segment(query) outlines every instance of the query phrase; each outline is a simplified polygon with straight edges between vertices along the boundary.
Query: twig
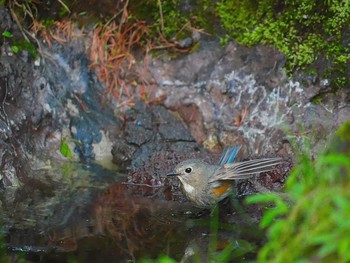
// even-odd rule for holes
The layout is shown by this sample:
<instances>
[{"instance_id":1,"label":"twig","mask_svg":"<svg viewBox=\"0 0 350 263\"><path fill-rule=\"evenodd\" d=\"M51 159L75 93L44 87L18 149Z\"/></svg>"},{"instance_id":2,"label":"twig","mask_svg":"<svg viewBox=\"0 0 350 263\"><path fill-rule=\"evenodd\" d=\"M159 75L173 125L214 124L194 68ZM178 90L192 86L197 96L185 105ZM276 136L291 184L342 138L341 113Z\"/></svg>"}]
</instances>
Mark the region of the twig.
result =
<instances>
[{"instance_id":1,"label":"twig","mask_svg":"<svg viewBox=\"0 0 350 263\"><path fill-rule=\"evenodd\" d=\"M121 183L125 185L140 186L144 186L152 188L159 188L165 186L161 184L162 185L153 185L138 183L133 183L123 182Z\"/></svg>"},{"instance_id":2,"label":"twig","mask_svg":"<svg viewBox=\"0 0 350 263\"><path fill-rule=\"evenodd\" d=\"M163 14L161 0L158 0L159 9L160 17L161 28L161 32L164 33L164 25Z\"/></svg>"},{"instance_id":3,"label":"twig","mask_svg":"<svg viewBox=\"0 0 350 263\"><path fill-rule=\"evenodd\" d=\"M10 11L12 16L19 28L23 36L27 42L30 42L26 34L25 33L23 28L17 16L12 8L13 7L10 7Z\"/></svg>"},{"instance_id":4,"label":"twig","mask_svg":"<svg viewBox=\"0 0 350 263\"><path fill-rule=\"evenodd\" d=\"M67 11L69 12L67 13L71 13L70 9L68 7L63 1L59 0L58 1L66 10Z\"/></svg>"}]
</instances>

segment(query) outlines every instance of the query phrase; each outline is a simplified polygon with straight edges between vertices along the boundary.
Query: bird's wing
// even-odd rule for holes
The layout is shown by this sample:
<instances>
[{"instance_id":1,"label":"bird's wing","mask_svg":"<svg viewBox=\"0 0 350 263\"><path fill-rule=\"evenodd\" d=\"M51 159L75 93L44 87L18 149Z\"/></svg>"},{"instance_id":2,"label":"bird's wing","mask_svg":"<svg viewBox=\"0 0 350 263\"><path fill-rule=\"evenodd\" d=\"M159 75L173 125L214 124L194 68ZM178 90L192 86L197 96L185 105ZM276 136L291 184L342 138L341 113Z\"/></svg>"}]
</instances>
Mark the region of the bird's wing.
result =
<instances>
[{"instance_id":1,"label":"bird's wing","mask_svg":"<svg viewBox=\"0 0 350 263\"><path fill-rule=\"evenodd\" d=\"M276 165L280 164L283 162L282 158L267 158L265 159L259 159L251 160L224 165L219 168L212 177L210 181L211 182L218 180L229 180L246 179L251 177L259 173L271 171L276 169Z\"/></svg>"},{"instance_id":2,"label":"bird's wing","mask_svg":"<svg viewBox=\"0 0 350 263\"><path fill-rule=\"evenodd\" d=\"M222 154L219 161L219 165L224 166L222 165L229 164L230 164L234 162L235 158L237 155L241 147L242 146L239 146L235 147L229 147L225 148L225 149Z\"/></svg>"}]
</instances>

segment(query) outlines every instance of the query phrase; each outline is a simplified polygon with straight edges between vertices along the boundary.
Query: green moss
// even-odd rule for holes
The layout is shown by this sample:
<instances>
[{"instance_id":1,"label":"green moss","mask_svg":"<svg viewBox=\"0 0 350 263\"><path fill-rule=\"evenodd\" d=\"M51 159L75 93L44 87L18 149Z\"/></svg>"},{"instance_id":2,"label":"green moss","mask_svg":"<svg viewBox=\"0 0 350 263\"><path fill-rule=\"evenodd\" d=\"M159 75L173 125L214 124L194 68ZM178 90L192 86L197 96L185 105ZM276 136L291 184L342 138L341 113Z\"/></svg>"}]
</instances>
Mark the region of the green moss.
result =
<instances>
[{"instance_id":1,"label":"green moss","mask_svg":"<svg viewBox=\"0 0 350 263\"><path fill-rule=\"evenodd\" d=\"M345 123L338 129L337 133L337 137L338 135L340 139L343 140L343 144L346 143L350 144L350 121L349 121Z\"/></svg>"},{"instance_id":2,"label":"green moss","mask_svg":"<svg viewBox=\"0 0 350 263\"><path fill-rule=\"evenodd\" d=\"M145 20L151 27L151 35L157 35L160 31L166 39L173 38L180 29L186 24L188 20L180 11L180 0L168 1L160 0L158 1L150 0L148 1L138 1L133 4L133 0L131 5L130 3L131 11L137 19Z\"/></svg>"},{"instance_id":3,"label":"green moss","mask_svg":"<svg viewBox=\"0 0 350 263\"><path fill-rule=\"evenodd\" d=\"M322 104L322 103L324 99L323 94L318 94L312 98L311 99L310 101L315 104Z\"/></svg>"},{"instance_id":4,"label":"green moss","mask_svg":"<svg viewBox=\"0 0 350 263\"><path fill-rule=\"evenodd\" d=\"M220 0L217 5L217 10L221 19L223 27L227 30L229 35L244 45L268 44L277 47L287 58L286 68L290 74L296 70L304 70L313 65L324 53L330 64L325 76L335 79L340 78L337 85L346 85L340 71L344 71L350 58L349 42L343 37L343 33L349 29L350 15L349 1L307 1L303 0L291 1L281 1L273 0L255 1L251 0L245 1L240 1Z\"/></svg>"}]
</instances>

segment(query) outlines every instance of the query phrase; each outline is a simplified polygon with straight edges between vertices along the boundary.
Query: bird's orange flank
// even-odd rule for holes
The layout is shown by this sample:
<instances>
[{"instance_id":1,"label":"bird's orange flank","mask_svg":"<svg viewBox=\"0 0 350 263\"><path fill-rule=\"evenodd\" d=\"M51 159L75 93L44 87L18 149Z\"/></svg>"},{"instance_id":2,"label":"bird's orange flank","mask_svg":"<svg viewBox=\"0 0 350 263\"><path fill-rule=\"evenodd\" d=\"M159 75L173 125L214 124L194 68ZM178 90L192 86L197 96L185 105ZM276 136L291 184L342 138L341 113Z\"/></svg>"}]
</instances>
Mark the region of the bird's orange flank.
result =
<instances>
[{"instance_id":1,"label":"bird's orange flank","mask_svg":"<svg viewBox=\"0 0 350 263\"><path fill-rule=\"evenodd\" d=\"M231 185L231 183L227 181L223 182L218 186L212 189L212 193L217 197L219 197L225 194L230 189Z\"/></svg>"}]
</instances>

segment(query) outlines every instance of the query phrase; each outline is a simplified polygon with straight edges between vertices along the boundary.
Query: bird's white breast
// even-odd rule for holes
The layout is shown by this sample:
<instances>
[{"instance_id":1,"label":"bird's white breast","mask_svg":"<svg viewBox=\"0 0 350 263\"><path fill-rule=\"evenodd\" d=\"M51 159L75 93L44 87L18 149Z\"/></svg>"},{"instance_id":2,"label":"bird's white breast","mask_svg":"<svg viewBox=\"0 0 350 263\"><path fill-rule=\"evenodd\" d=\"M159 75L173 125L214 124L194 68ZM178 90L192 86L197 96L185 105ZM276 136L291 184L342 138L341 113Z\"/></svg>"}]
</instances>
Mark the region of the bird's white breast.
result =
<instances>
[{"instance_id":1,"label":"bird's white breast","mask_svg":"<svg viewBox=\"0 0 350 263\"><path fill-rule=\"evenodd\" d=\"M182 180L184 179L180 178L179 178L182 183L184 189L186 193L191 194L195 191L195 188L187 183Z\"/></svg>"}]
</instances>

